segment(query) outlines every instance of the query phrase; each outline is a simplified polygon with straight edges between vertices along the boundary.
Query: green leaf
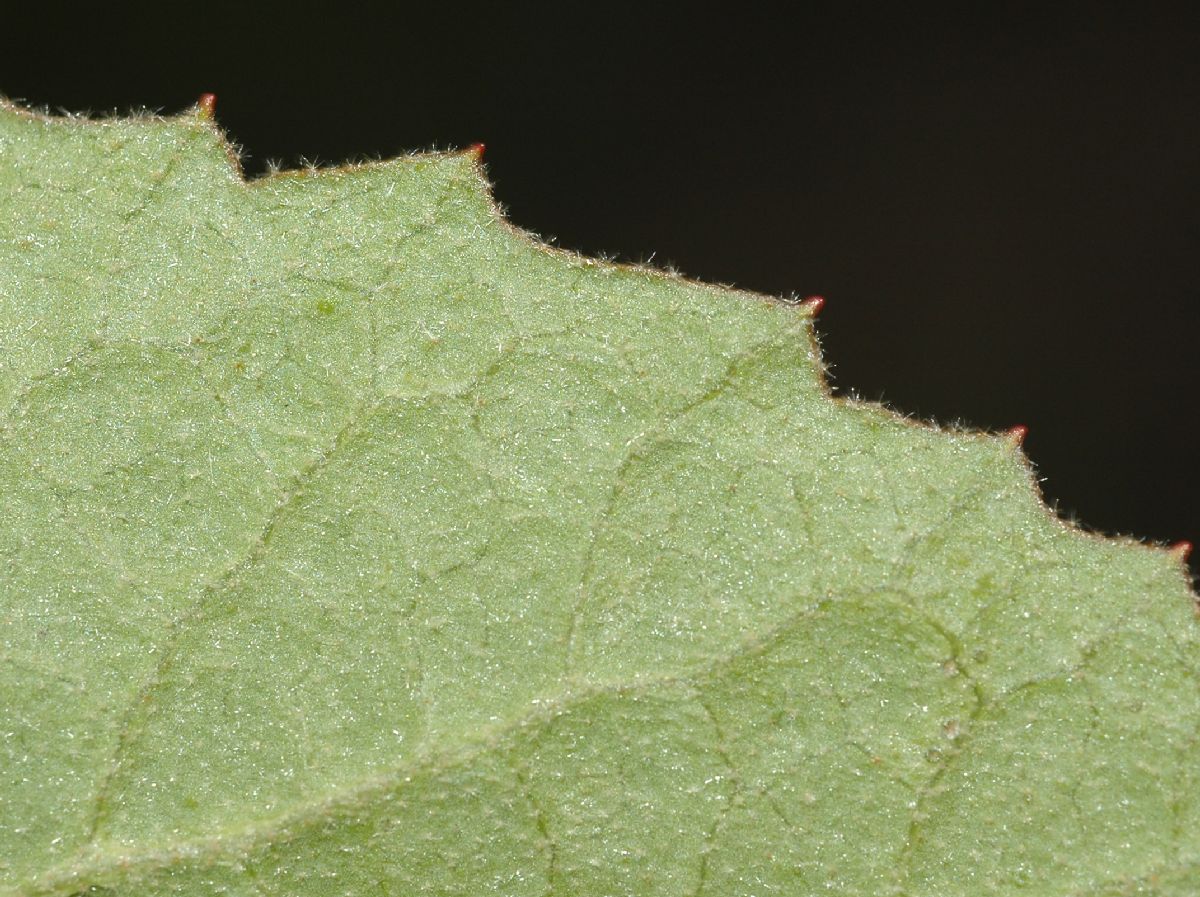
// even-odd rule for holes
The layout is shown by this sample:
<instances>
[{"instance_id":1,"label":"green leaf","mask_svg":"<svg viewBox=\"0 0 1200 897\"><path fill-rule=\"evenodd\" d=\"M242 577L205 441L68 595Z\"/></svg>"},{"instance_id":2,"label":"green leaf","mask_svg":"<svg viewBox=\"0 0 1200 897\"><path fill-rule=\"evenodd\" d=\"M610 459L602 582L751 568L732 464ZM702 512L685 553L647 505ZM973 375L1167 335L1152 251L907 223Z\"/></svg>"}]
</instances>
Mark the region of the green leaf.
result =
<instances>
[{"instance_id":1,"label":"green leaf","mask_svg":"<svg viewBox=\"0 0 1200 897\"><path fill-rule=\"evenodd\" d=\"M1200 644L1189 581L1175 553L1075 531L1048 512L1013 438L917 425L877 406L830 398L812 335L811 307L559 253L510 228L499 216L474 153L435 154L244 181L206 106L176 119L54 120L3 105L0 122L0 895L712 895L1189 895L1200 892Z\"/></svg>"}]
</instances>

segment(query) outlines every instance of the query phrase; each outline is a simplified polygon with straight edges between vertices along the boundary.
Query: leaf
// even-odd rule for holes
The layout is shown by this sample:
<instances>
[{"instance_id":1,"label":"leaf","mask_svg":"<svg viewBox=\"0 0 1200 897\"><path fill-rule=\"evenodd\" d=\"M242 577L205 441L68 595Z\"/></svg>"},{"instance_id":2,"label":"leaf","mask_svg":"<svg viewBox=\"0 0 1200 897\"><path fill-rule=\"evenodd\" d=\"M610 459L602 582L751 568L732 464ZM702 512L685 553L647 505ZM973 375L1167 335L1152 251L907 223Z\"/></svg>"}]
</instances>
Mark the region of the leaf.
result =
<instances>
[{"instance_id":1,"label":"leaf","mask_svg":"<svg viewBox=\"0 0 1200 897\"><path fill-rule=\"evenodd\" d=\"M800 895L1182 895L1200 892L1199 635L1190 586L1176 554L1076 531L1048 513L1013 438L916 425L877 406L830 398L812 335L811 305L795 305L557 252L508 227L494 207L475 152L436 154L245 181L205 105L182 117L81 121L0 108L0 703L0 895Z\"/></svg>"}]
</instances>

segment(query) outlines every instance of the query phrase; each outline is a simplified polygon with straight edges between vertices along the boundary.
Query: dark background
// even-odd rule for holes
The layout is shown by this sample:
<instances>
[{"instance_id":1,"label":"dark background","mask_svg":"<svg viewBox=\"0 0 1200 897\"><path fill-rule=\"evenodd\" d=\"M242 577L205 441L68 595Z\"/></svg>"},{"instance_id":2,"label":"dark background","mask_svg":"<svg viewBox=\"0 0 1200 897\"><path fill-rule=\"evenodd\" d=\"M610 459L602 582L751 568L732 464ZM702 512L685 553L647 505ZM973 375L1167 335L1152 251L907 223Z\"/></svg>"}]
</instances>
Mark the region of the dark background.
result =
<instances>
[{"instance_id":1,"label":"dark background","mask_svg":"<svg viewBox=\"0 0 1200 897\"><path fill-rule=\"evenodd\" d=\"M1059 510L1100 531L1200 543L1200 505L1195 394L1200 382L1200 20L1097 4L957 10L916 7L879 17L854 6L797 7L794 22L696 5L685 14L563 5L479 14L461 5L399 7L385 18L347 6L272 15L197 8L191 19L164 22L160 13L110 10L92 21L17 23L10 18L0 63L0 93L50 109L109 111L143 106L175 113L213 90L219 123L245 148L247 172L261 173L269 160L334 162L407 150L484 142L497 195L517 224L579 251L673 265L690 276L770 293L828 296L819 327L836 388L927 418L994 429L1028 424L1027 448Z\"/></svg>"}]
</instances>

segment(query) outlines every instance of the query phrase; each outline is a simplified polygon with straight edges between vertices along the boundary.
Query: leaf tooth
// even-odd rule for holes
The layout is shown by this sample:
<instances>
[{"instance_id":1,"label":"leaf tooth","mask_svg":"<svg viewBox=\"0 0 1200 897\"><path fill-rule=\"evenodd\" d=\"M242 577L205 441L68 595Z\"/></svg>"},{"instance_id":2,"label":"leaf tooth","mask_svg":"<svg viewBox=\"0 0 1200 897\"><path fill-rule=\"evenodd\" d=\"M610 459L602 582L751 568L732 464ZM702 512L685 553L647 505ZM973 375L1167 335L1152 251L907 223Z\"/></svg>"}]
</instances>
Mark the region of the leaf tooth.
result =
<instances>
[{"instance_id":1,"label":"leaf tooth","mask_svg":"<svg viewBox=\"0 0 1200 897\"><path fill-rule=\"evenodd\" d=\"M1028 434L1029 430L1028 426L1022 424L1018 424L1007 429L1004 434L1015 447L1021 446Z\"/></svg>"},{"instance_id":2,"label":"leaf tooth","mask_svg":"<svg viewBox=\"0 0 1200 897\"><path fill-rule=\"evenodd\" d=\"M198 99L196 105L197 112L200 118L209 121L215 120L215 106L217 98L214 92L204 92Z\"/></svg>"}]
</instances>

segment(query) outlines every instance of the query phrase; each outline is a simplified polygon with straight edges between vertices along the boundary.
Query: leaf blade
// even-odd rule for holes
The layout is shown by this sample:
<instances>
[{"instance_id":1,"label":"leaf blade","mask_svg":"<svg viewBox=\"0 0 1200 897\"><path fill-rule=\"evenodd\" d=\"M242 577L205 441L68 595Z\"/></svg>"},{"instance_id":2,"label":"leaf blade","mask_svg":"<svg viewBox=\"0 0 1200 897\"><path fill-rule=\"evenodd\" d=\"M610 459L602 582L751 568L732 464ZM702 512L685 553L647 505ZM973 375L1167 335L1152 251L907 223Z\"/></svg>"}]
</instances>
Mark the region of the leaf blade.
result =
<instances>
[{"instance_id":1,"label":"leaf blade","mask_svg":"<svg viewBox=\"0 0 1200 897\"><path fill-rule=\"evenodd\" d=\"M790 894L836 885L853 894L1012 893L1036 880L1049 895L1191 874L1198 808L1186 754L1200 723L1193 596L1170 555L1073 532L1046 512L1022 456L1007 439L921 427L874 406L830 399L805 308L547 250L500 220L474 154L450 154L244 182L208 117L67 123L0 108L0 160L9 183L0 264L6 358L0 369L0 479L9 523L0 528L6 715L17 722L4 757L23 785L6 786L0 886L15 894L67 894L97 885L121 893L542 893L738 893L753 880Z\"/></svg>"}]
</instances>

